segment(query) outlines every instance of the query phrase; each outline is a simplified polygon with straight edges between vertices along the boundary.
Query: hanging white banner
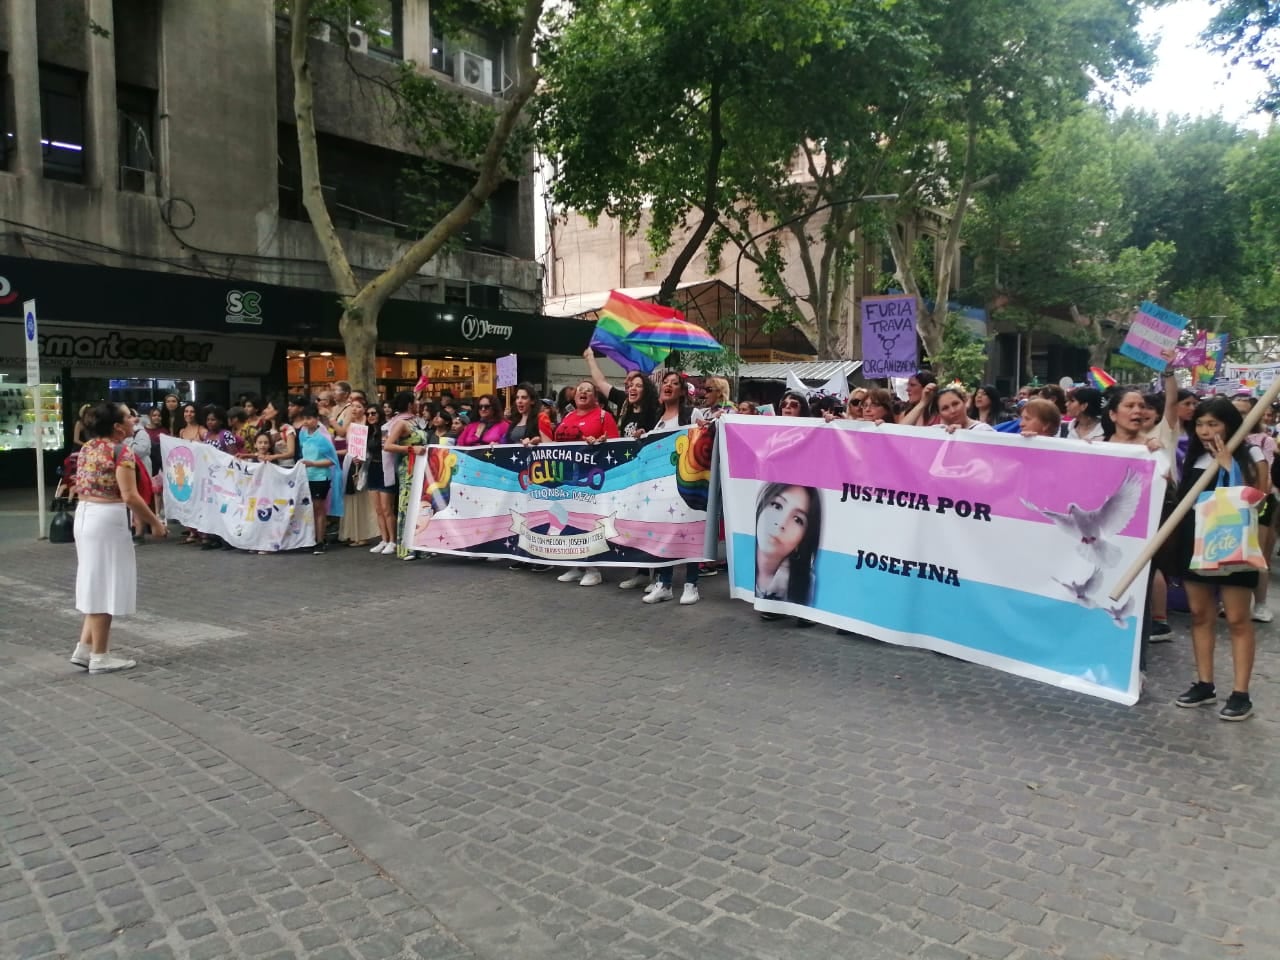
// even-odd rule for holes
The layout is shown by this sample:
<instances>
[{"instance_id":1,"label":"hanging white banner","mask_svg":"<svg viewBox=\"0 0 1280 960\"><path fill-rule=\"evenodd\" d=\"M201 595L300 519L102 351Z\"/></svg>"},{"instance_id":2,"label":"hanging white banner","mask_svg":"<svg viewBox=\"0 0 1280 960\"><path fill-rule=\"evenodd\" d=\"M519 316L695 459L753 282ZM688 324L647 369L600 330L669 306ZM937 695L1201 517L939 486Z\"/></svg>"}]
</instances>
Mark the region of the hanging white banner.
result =
<instances>
[{"instance_id":1,"label":"hanging white banner","mask_svg":"<svg viewBox=\"0 0 1280 960\"><path fill-rule=\"evenodd\" d=\"M189 527L217 537L240 549L275 552L314 546L314 523L305 466L299 464L291 468L237 459L208 445L161 436L165 515Z\"/></svg>"}]
</instances>

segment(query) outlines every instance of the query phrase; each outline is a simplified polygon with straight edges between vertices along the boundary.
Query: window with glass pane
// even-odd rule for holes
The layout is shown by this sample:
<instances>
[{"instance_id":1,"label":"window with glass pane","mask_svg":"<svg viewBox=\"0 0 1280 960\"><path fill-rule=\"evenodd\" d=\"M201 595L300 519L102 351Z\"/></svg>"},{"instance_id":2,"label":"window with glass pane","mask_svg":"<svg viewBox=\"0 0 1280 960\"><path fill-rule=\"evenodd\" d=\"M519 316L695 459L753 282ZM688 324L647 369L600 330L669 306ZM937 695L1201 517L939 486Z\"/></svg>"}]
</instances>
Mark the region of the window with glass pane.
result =
<instances>
[{"instance_id":1,"label":"window with glass pane","mask_svg":"<svg viewBox=\"0 0 1280 960\"><path fill-rule=\"evenodd\" d=\"M77 182L83 182L85 173L85 75L80 72L42 64L39 68L40 99L42 128L41 139L44 174L46 178Z\"/></svg>"},{"instance_id":2,"label":"window with glass pane","mask_svg":"<svg viewBox=\"0 0 1280 960\"><path fill-rule=\"evenodd\" d=\"M117 90L119 162L122 167L155 172L156 168L154 148L154 124L156 92L144 88L121 85Z\"/></svg>"},{"instance_id":3,"label":"window with glass pane","mask_svg":"<svg viewBox=\"0 0 1280 960\"><path fill-rule=\"evenodd\" d=\"M403 0L374 0L375 13L366 24L357 22L357 26L366 31L370 51L380 53L398 59L403 56Z\"/></svg>"}]
</instances>

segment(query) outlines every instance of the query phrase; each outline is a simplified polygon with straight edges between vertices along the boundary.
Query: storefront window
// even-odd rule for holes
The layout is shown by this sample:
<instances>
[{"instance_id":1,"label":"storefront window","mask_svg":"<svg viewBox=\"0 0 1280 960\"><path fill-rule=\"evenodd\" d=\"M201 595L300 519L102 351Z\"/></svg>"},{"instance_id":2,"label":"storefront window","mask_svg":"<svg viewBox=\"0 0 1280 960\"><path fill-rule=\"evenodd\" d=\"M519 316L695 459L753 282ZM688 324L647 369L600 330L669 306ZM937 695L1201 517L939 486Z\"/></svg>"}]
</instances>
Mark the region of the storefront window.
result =
<instances>
[{"instance_id":1,"label":"storefront window","mask_svg":"<svg viewBox=\"0 0 1280 960\"><path fill-rule=\"evenodd\" d=\"M429 398L437 398L447 391L460 400L493 391L496 373L495 364L488 361L442 357L429 357L394 355L376 357L377 393L384 398L399 390L414 388L422 372L426 373L430 382L423 394ZM335 353L329 356L305 351L289 351L287 357L288 389L291 394L310 394L339 380L350 380L346 358Z\"/></svg>"},{"instance_id":2,"label":"storefront window","mask_svg":"<svg viewBox=\"0 0 1280 960\"><path fill-rule=\"evenodd\" d=\"M11 384L0 378L0 452L32 448L38 444L35 431L36 405L40 407L41 431L40 446L49 451L61 450L64 445L61 387L57 384L44 384L37 387L30 387L24 384Z\"/></svg>"}]
</instances>

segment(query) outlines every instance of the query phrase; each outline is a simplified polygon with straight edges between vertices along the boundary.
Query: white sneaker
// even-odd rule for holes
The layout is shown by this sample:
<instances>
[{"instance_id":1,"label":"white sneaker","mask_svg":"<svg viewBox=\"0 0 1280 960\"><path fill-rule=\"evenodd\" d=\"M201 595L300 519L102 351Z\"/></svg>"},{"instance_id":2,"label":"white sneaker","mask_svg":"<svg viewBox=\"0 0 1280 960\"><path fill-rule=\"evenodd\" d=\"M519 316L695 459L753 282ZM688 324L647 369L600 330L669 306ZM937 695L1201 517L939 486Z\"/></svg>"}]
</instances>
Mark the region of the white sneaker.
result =
<instances>
[{"instance_id":1,"label":"white sneaker","mask_svg":"<svg viewBox=\"0 0 1280 960\"><path fill-rule=\"evenodd\" d=\"M659 583L657 588L649 592L642 598L642 602L649 604L654 604L666 601L672 600L674 596L672 589L669 585Z\"/></svg>"},{"instance_id":2,"label":"white sneaker","mask_svg":"<svg viewBox=\"0 0 1280 960\"><path fill-rule=\"evenodd\" d=\"M395 542L387 542L379 552L383 555L392 555L396 553L398 544Z\"/></svg>"},{"instance_id":3,"label":"white sneaker","mask_svg":"<svg viewBox=\"0 0 1280 960\"><path fill-rule=\"evenodd\" d=\"M696 584L686 583L684 585L682 594L679 601L680 605L691 605L700 601L700 594Z\"/></svg>"},{"instance_id":4,"label":"white sneaker","mask_svg":"<svg viewBox=\"0 0 1280 960\"><path fill-rule=\"evenodd\" d=\"M368 551L373 554L381 554L387 545L387 541L380 541Z\"/></svg>"},{"instance_id":5,"label":"white sneaker","mask_svg":"<svg viewBox=\"0 0 1280 960\"><path fill-rule=\"evenodd\" d=\"M646 571L640 571L619 583L619 588L623 590L629 590L648 585L650 582L650 574Z\"/></svg>"},{"instance_id":6,"label":"white sneaker","mask_svg":"<svg viewBox=\"0 0 1280 960\"><path fill-rule=\"evenodd\" d=\"M69 659L71 663L81 668L88 669L90 665L91 651L90 647L82 643L78 642L72 655Z\"/></svg>"},{"instance_id":7,"label":"white sneaker","mask_svg":"<svg viewBox=\"0 0 1280 960\"><path fill-rule=\"evenodd\" d=\"M655 579L648 583L644 590L645 595L646 594L650 593L662 586L662 581Z\"/></svg>"},{"instance_id":8,"label":"white sneaker","mask_svg":"<svg viewBox=\"0 0 1280 960\"><path fill-rule=\"evenodd\" d=\"M108 654L103 655L91 655L89 662L89 675L103 674L131 669L136 666L136 661L114 657Z\"/></svg>"},{"instance_id":9,"label":"white sneaker","mask_svg":"<svg viewBox=\"0 0 1280 960\"><path fill-rule=\"evenodd\" d=\"M585 587L597 586L603 582L602 574L597 570L593 569L588 569L582 576L579 585Z\"/></svg>"},{"instance_id":10,"label":"white sneaker","mask_svg":"<svg viewBox=\"0 0 1280 960\"><path fill-rule=\"evenodd\" d=\"M1265 623L1269 623L1273 621L1274 615L1272 611L1266 606L1255 606L1252 612L1252 620L1256 622Z\"/></svg>"},{"instance_id":11,"label":"white sneaker","mask_svg":"<svg viewBox=\"0 0 1280 960\"><path fill-rule=\"evenodd\" d=\"M584 576L584 571L580 568L575 567L568 570L560 575L556 578L558 582L569 583L582 580Z\"/></svg>"}]
</instances>

